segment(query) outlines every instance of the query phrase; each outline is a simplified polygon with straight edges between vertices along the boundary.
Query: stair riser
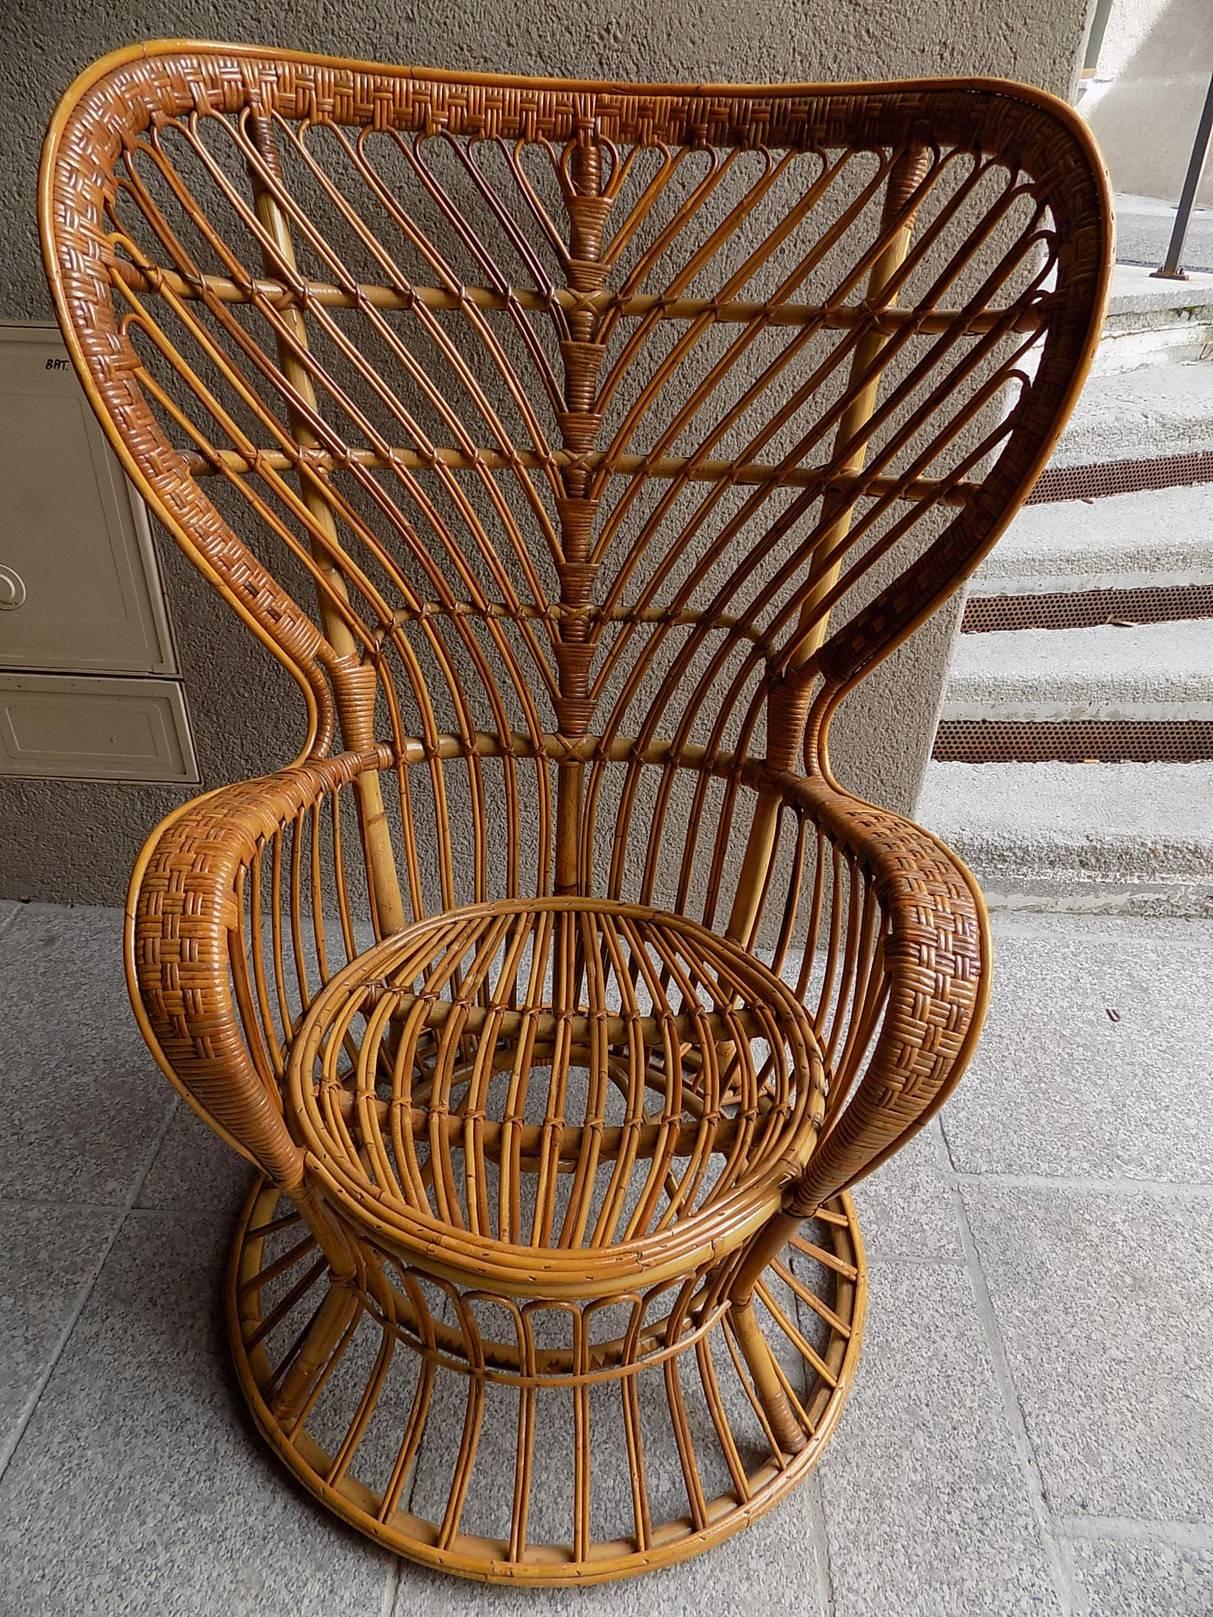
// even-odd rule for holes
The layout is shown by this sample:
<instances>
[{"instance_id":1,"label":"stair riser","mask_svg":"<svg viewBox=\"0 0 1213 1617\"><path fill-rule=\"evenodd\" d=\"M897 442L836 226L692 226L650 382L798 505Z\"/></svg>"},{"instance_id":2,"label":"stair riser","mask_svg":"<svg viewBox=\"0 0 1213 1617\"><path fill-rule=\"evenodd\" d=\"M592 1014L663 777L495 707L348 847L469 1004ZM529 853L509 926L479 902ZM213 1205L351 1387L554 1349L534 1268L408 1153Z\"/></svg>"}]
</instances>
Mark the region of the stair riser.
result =
<instances>
[{"instance_id":1,"label":"stair riser","mask_svg":"<svg viewBox=\"0 0 1213 1617\"><path fill-rule=\"evenodd\" d=\"M969 595L962 620L962 633L1011 632L1040 629L1100 628L1114 624L1141 627L1153 624L1174 623L1213 618L1213 586L1190 586L1167 588L1152 586L1139 588L1089 589L1078 591L1041 591L1021 597L1007 592L989 596Z\"/></svg>"},{"instance_id":2,"label":"stair riser","mask_svg":"<svg viewBox=\"0 0 1213 1617\"><path fill-rule=\"evenodd\" d=\"M1026 722L1096 721L1101 722L1179 722L1187 720L1213 721L1213 698L1193 699L1178 694L1174 700L1133 700L1109 692L1105 698L1078 700L1060 694L1056 699L1035 695L1018 700L1011 697L948 695L943 705L941 717L948 720Z\"/></svg>"},{"instance_id":3,"label":"stair riser","mask_svg":"<svg viewBox=\"0 0 1213 1617\"><path fill-rule=\"evenodd\" d=\"M1198 919L1213 919L1213 885L1179 879L1174 881L1129 883L1115 880L1099 881L1081 873L1061 872L1044 879L1023 873L987 872L973 868L991 910L1050 912Z\"/></svg>"},{"instance_id":4,"label":"stair riser","mask_svg":"<svg viewBox=\"0 0 1213 1617\"><path fill-rule=\"evenodd\" d=\"M1206 565L1154 568L1148 556L1137 557L1138 567L1110 570L1105 559L1093 554L1086 564L1081 556L1067 556L1066 561L1080 570L1052 574L1043 570L1053 557L1041 557L1041 570L1030 573L1001 573L984 569L975 576L969 592L970 597L1024 596L1053 593L1079 593L1099 589L1213 587L1213 555Z\"/></svg>"},{"instance_id":5,"label":"stair riser","mask_svg":"<svg viewBox=\"0 0 1213 1617\"><path fill-rule=\"evenodd\" d=\"M941 720L934 743L933 760L940 763L953 762L972 764L1009 763L1185 763L1213 760L1213 721L1172 720L1159 722L1023 721L994 721L983 719L971 721Z\"/></svg>"},{"instance_id":6,"label":"stair riser","mask_svg":"<svg viewBox=\"0 0 1213 1617\"><path fill-rule=\"evenodd\" d=\"M1169 319L1142 326L1140 317L1111 317L1105 326L1103 339L1097 350L1091 373L1095 377L1119 374L1151 365L1192 362L1208 358L1213 348L1213 322L1207 309L1186 312L1200 316L1195 319Z\"/></svg>"}]
</instances>

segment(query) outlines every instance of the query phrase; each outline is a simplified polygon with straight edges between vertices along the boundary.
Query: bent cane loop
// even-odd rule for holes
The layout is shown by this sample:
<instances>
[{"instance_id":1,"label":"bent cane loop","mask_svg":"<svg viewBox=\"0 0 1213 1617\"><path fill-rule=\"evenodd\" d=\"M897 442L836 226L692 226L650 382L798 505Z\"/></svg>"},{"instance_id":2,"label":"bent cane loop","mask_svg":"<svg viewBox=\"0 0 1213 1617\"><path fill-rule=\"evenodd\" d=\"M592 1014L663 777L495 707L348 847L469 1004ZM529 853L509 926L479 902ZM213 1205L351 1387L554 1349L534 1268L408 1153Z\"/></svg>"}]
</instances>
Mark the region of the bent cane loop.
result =
<instances>
[{"instance_id":1,"label":"bent cane loop","mask_svg":"<svg viewBox=\"0 0 1213 1617\"><path fill-rule=\"evenodd\" d=\"M807 716L810 684L800 673L825 640L830 614L819 612L819 604L836 585L843 562L843 555L810 588L800 606L793 663L769 697L767 760L772 767L794 770ZM764 787L758 795L726 934L749 948L776 841L780 793ZM848 389L849 400L836 430L836 443L844 445L867 425L875 409L882 372L877 364L888 337L878 326L862 335L852 357ZM924 178L928 161L927 149L918 143L908 146L891 165L882 210L881 235L889 231ZM886 296L886 289L905 261L912 236L916 213L908 213L882 250L870 270L865 301L872 307L893 308L897 295ZM817 550L827 554L848 534L857 495L844 489L824 493ZM851 479L862 470L869 448L865 437L835 470Z\"/></svg>"},{"instance_id":2,"label":"bent cane loop","mask_svg":"<svg viewBox=\"0 0 1213 1617\"><path fill-rule=\"evenodd\" d=\"M760 1233L739 1270L732 1294L732 1317L737 1336L773 1430L785 1452L798 1453L807 1440L793 1414L776 1372L770 1348L753 1314L753 1289L762 1271L795 1233L803 1215L783 1211ZM768 765L792 770L803 738L811 685L801 674L828 632L829 614L818 609L837 582L843 563L842 553L805 595L800 607L793 664L768 699ZM781 792L766 786L759 791L726 935L750 948L777 836ZM836 442L844 445L865 429L875 409L881 376L878 363L888 335L875 326L858 341L851 363L848 403L838 424ZM890 168L882 212L881 235L889 231L926 175L928 152L920 143L904 148ZM869 305L893 307L895 296L886 297L886 288L906 260L916 215L908 212L871 267L866 297ZM825 492L818 549L826 555L845 538L852 519L855 492ZM869 445L864 437L837 469L851 477L863 470Z\"/></svg>"},{"instance_id":3,"label":"bent cane loop","mask_svg":"<svg viewBox=\"0 0 1213 1617\"><path fill-rule=\"evenodd\" d=\"M374 746L376 674L364 660L350 627L335 604L318 588L319 607L325 635L336 656L329 667L345 748L362 752ZM369 885L380 937L400 931L406 923L394 851L385 814L379 773L366 770L355 779L356 800L367 851ZM255 112L250 119L254 142L266 172L249 163L255 213L274 246L262 247L266 274L277 278L282 267L294 275L297 265L288 219L274 188L281 183L281 164L268 115ZM336 598L349 601L347 580L332 558L342 550L333 508L313 480L301 468L299 478L302 500L324 539L312 537L311 548ZM278 332L275 342L283 374L309 411L317 414L317 396L310 372L284 333ZM298 349L306 351L309 346L304 310L292 303L279 315ZM289 410L291 433L302 450L318 448L316 433L300 411Z\"/></svg>"}]
</instances>

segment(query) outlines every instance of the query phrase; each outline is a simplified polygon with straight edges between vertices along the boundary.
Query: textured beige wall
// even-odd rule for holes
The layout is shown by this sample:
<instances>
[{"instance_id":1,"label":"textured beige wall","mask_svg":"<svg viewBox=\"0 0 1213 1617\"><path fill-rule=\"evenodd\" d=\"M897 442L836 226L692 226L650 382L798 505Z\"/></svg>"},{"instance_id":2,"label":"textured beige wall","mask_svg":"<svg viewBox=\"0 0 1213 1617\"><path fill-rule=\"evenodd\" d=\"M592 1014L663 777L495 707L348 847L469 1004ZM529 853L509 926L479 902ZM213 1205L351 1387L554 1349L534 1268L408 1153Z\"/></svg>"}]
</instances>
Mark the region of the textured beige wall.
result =
<instances>
[{"instance_id":1,"label":"textured beige wall","mask_svg":"<svg viewBox=\"0 0 1213 1617\"><path fill-rule=\"evenodd\" d=\"M1104 153L1115 190L1177 200L1184 179L1201 110L1213 69L1213 3L1209 0L1114 0L1092 82L1081 107ZM1213 163L1208 165L1196 200L1206 205L1213 203Z\"/></svg>"},{"instance_id":2,"label":"textured beige wall","mask_svg":"<svg viewBox=\"0 0 1213 1617\"><path fill-rule=\"evenodd\" d=\"M511 71L621 78L708 80L836 80L948 74L991 74L1025 80L1067 96L1073 88L1088 0L918 0L856 0L842 5L809 0L794 8L779 0L636 0L624 10L585 0L556 7L543 0L488 7L470 0L348 0L340 9L317 1L285 10L264 0L216 0L211 6L180 0L174 5L11 7L6 14L0 80L7 115L0 126L0 318L50 318L35 234L35 178L41 133L59 96L76 72L102 53L131 39L173 36L277 43L380 60ZM141 840L160 817L194 790L119 784L0 781L0 894L111 903L120 896ZM290 757L300 732L298 695L294 687L165 544L166 579L206 787L268 770ZM835 764L843 781L876 800L908 810L916 800L932 734L957 613L945 611L875 675L842 714L835 732Z\"/></svg>"}]
</instances>

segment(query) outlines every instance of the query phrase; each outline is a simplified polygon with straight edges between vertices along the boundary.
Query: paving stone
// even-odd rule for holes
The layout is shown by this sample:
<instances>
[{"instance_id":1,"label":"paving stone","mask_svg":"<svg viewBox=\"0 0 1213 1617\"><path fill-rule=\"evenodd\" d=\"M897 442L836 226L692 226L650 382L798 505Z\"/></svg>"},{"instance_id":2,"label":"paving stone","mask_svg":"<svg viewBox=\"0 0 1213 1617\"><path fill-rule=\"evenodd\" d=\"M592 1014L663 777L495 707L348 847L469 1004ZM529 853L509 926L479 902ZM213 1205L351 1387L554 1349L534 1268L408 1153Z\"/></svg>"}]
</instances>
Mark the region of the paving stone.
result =
<instances>
[{"instance_id":1,"label":"paving stone","mask_svg":"<svg viewBox=\"0 0 1213 1617\"><path fill-rule=\"evenodd\" d=\"M820 1471L837 1617L951 1617L1056 1614L1059 1608L1047 1554L1032 1509L966 1271L946 1264L875 1263L871 1270L870 1316L856 1385Z\"/></svg>"},{"instance_id":2,"label":"paving stone","mask_svg":"<svg viewBox=\"0 0 1213 1617\"><path fill-rule=\"evenodd\" d=\"M139 1198L129 1217L0 1483L0 1561L13 1569L0 1601L4 1617L310 1613L500 1613L545 1610L825 1613L825 1524L837 1617L948 1617L1057 1612L1056 1589L965 1271L942 1136L929 1130L855 1193L873 1268L870 1325L855 1392L820 1474L754 1527L695 1560L627 1584L549 1594L486 1588L395 1563L311 1504L253 1435L228 1369L219 1289L230 1228L251 1171L173 1098L144 1048L125 999L117 912L0 904L0 980L10 1055L3 1091L14 1121L0 1156L0 1195L124 1203L134 1189L160 1127L177 1105ZM963 1192L1018 1397L1051 1505L1060 1517L1154 1521L1209 1524L1210 1547L1107 1536L1066 1540L1078 1617L1208 1617L1213 1592L1213 1197L1194 1192L968 1182ZM1199 1059L1212 1034L1209 930L1198 923L999 915L996 992L984 1047L944 1114L943 1131L959 1172L1213 1181L1213 1139L1191 1124L1208 1102ZM0 1207L0 1328L16 1345L0 1373L0 1424L23 1415L119 1212L98 1207Z\"/></svg>"},{"instance_id":3,"label":"paving stone","mask_svg":"<svg viewBox=\"0 0 1213 1617\"><path fill-rule=\"evenodd\" d=\"M946 1150L936 1122L916 1136L901 1151L856 1187L854 1197L865 1248L870 1258L919 1259L962 1263L964 1258L956 1206L946 1167Z\"/></svg>"},{"instance_id":4,"label":"paving stone","mask_svg":"<svg viewBox=\"0 0 1213 1617\"><path fill-rule=\"evenodd\" d=\"M1151 1540L1072 1540L1064 1546L1072 1567L1075 1598L1074 1617L1207 1617L1213 1606L1213 1541L1204 1550Z\"/></svg>"},{"instance_id":5,"label":"paving stone","mask_svg":"<svg viewBox=\"0 0 1213 1617\"><path fill-rule=\"evenodd\" d=\"M5 1617L144 1617L157 1612L179 1617L259 1617L286 1611L294 1617L381 1617L390 1562L387 1554L333 1520L295 1486L252 1432L232 1384L221 1322L221 1284L225 1244L207 1218L138 1210L129 1214L73 1335L61 1356L0 1487L0 1562L6 1566Z\"/></svg>"},{"instance_id":6,"label":"paving stone","mask_svg":"<svg viewBox=\"0 0 1213 1617\"><path fill-rule=\"evenodd\" d=\"M62 1336L78 1306L81 1292L91 1279L120 1214L118 1210L77 1207L32 1207L0 1202L0 1339L5 1345L0 1361L0 1456L6 1456Z\"/></svg>"},{"instance_id":7,"label":"paving stone","mask_svg":"<svg viewBox=\"0 0 1213 1617\"><path fill-rule=\"evenodd\" d=\"M0 935L0 1014L6 1035L0 1079L6 1122L0 1146L0 1195L8 1199L125 1204L146 1168L151 1148L174 1100L146 1047L131 1014L123 973L121 912L109 909L56 907L27 904Z\"/></svg>"},{"instance_id":8,"label":"paving stone","mask_svg":"<svg viewBox=\"0 0 1213 1617\"><path fill-rule=\"evenodd\" d=\"M1208 1106L1208 1051L1213 1042L1213 929L1208 923L1120 918L995 916L994 988L989 1016L971 1068L940 1115L956 1170L965 1173L1015 1173L1047 1176L1152 1178L1175 1182L1213 1183L1213 1130L1192 1127Z\"/></svg>"},{"instance_id":9,"label":"paving stone","mask_svg":"<svg viewBox=\"0 0 1213 1617\"><path fill-rule=\"evenodd\" d=\"M969 1182L962 1191L1008 1362L1050 1506L1061 1515L1213 1522L1213 1197L1181 1192L1123 1192Z\"/></svg>"},{"instance_id":10,"label":"paving stone","mask_svg":"<svg viewBox=\"0 0 1213 1617\"><path fill-rule=\"evenodd\" d=\"M225 1227L236 1217L248 1193L256 1171L201 1121L185 1102L180 1102L138 1196L138 1206L154 1208L212 1209Z\"/></svg>"}]
</instances>

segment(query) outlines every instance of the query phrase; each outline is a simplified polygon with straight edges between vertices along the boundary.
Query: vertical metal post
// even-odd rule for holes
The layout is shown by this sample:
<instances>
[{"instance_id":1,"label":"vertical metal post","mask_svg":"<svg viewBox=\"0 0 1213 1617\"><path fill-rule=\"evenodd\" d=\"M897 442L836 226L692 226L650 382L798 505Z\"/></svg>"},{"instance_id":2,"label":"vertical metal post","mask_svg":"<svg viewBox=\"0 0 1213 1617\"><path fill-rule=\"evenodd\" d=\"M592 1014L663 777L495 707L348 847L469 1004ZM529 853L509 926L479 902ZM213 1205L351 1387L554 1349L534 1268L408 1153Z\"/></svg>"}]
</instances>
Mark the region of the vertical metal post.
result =
<instances>
[{"instance_id":1,"label":"vertical metal post","mask_svg":"<svg viewBox=\"0 0 1213 1617\"><path fill-rule=\"evenodd\" d=\"M1164 264L1152 274L1154 278L1183 280L1188 278L1181 266L1183 249L1197 190L1203 173L1213 130L1213 77L1211 77L1198 126L1177 210L1176 217Z\"/></svg>"},{"instance_id":2,"label":"vertical metal post","mask_svg":"<svg viewBox=\"0 0 1213 1617\"><path fill-rule=\"evenodd\" d=\"M1083 58L1083 77L1093 75L1097 69L1099 55L1112 9L1112 0L1096 0Z\"/></svg>"}]
</instances>

